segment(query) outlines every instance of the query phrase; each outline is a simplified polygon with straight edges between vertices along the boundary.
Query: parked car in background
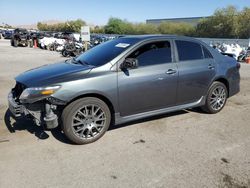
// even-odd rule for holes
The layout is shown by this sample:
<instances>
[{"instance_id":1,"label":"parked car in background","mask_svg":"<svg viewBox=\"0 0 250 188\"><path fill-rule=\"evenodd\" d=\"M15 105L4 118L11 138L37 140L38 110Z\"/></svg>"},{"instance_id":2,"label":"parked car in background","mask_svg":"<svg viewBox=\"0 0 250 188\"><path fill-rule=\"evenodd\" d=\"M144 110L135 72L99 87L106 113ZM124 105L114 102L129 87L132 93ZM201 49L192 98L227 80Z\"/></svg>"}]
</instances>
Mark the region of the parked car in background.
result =
<instances>
[{"instance_id":1,"label":"parked car in background","mask_svg":"<svg viewBox=\"0 0 250 188\"><path fill-rule=\"evenodd\" d=\"M11 39L13 34L13 30L5 30L2 34L3 38L6 39Z\"/></svg>"},{"instance_id":2,"label":"parked car in background","mask_svg":"<svg viewBox=\"0 0 250 188\"><path fill-rule=\"evenodd\" d=\"M19 45L27 47L30 43L30 47L33 47L33 42L29 39L31 39L29 32L25 29L23 29L17 28L19 29L15 29L11 39L11 45L15 47L19 46Z\"/></svg>"},{"instance_id":3,"label":"parked car in background","mask_svg":"<svg viewBox=\"0 0 250 188\"><path fill-rule=\"evenodd\" d=\"M9 104L9 109L16 118L21 117L32 116L38 125L44 124L48 128L56 128L60 122L64 133L72 142L79 144L85 144L93 142L103 136L111 124L119 124L134 120L165 113L189 108L200 107L208 113L214 114L222 110L228 98L239 92L240 76L239 72L240 64L234 59L221 54L201 41L189 37L157 35L147 36L131 36L118 38L101 44L78 56L60 63L53 64L30 70L16 77L16 84L9 94L8 98Z\"/></svg>"}]
</instances>

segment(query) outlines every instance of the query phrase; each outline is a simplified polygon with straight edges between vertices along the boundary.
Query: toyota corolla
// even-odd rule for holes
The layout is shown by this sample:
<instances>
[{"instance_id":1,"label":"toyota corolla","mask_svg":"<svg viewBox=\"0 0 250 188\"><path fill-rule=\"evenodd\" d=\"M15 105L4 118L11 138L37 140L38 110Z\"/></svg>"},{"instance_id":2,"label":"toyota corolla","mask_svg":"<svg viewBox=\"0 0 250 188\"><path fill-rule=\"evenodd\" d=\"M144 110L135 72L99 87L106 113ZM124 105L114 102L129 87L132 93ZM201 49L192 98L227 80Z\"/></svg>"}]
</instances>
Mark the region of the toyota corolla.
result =
<instances>
[{"instance_id":1,"label":"toyota corolla","mask_svg":"<svg viewBox=\"0 0 250 188\"><path fill-rule=\"evenodd\" d=\"M134 120L165 113L190 108L199 107L208 113L216 113L223 109L228 98L239 92L240 75L239 71L240 65L235 59L222 55L201 41L189 37L158 35L131 36L123 37L106 42L95 47L75 58L62 62L44 66L25 72L16 77L16 85L8 95L9 109L16 118L31 116L38 125L45 125L49 130L60 125L67 138L78 144L85 144L93 142L103 136L111 124L119 124Z\"/></svg>"}]
</instances>

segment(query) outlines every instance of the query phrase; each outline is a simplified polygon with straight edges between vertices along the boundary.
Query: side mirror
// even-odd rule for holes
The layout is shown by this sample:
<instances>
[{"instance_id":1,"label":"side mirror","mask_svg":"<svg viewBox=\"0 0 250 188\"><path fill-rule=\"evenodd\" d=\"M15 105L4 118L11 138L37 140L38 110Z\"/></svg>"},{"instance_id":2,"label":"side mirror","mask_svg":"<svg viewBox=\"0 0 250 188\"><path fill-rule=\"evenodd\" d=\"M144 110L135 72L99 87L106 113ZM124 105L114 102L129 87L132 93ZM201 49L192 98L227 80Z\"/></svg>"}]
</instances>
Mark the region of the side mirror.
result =
<instances>
[{"instance_id":1,"label":"side mirror","mask_svg":"<svg viewBox=\"0 0 250 188\"><path fill-rule=\"evenodd\" d=\"M138 60L134 58L126 58L122 64L120 66L121 71L122 70L130 68L130 69L134 69L138 67Z\"/></svg>"}]
</instances>

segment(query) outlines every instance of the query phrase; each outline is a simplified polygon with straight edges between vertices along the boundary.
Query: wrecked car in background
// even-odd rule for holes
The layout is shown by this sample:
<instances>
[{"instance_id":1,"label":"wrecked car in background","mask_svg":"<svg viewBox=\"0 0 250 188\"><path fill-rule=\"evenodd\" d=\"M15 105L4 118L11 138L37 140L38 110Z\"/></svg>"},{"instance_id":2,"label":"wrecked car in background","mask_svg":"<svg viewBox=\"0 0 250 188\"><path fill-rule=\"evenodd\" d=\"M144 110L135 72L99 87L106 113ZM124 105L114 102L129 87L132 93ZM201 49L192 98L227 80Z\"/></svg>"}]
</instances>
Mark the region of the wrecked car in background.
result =
<instances>
[{"instance_id":1,"label":"wrecked car in background","mask_svg":"<svg viewBox=\"0 0 250 188\"><path fill-rule=\"evenodd\" d=\"M11 40L11 46L12 46L16 47L20 45L23 46L27 47L29 45L31 47L33 47L33 43L31 39L30 41L31 38L29 33L26 29L22 29L18 28L19 29L15 29L12 35Z\"/></svg>"},{"instance_id":2,"label":"wrecked car in background","mask_svg":"<svg viewBox=\"0 0 250 188\"><path fill-rule=\"evenodd\" d=\"M11 39L13 34L13 30L6 30L2 32L2 35L4 39Z\"/></svg>"}]
</instances>

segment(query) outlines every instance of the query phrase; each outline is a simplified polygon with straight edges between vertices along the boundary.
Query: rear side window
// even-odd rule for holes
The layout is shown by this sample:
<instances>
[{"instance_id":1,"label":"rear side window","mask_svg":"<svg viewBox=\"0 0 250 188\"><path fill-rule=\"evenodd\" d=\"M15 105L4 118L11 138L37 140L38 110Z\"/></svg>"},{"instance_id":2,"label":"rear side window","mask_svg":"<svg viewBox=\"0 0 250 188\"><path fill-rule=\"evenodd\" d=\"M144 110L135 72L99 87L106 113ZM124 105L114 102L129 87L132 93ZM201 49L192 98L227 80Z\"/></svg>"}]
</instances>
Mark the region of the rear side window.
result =
<instances>
[{"instance_id":1,"label":"rear side window","mask_svg":"<svg viewBox=\"0 0 250 188\"><path fill-rule=\"evenodd\" d=\"M146 44L137 49L128 56L128 58L135 58L138 60L139 64L139 66L147 66L161 64L168 63L172 62L171 50L171 46L169 41L157 41L159 42L154 42Z\"/></svg>"},{"instance_id":2,"label":"rear side window","mask_svg":"<svg viewBox=\"0 0 250 188\"><path fill-rule=\"evenodd\" d=\"M206 47L202 46L204 57L206 59L213 58L213 57Z\"/></svg>"},{"instance_id":3,"label":"rear side window","mask_svg":"<svg viewBox=\"0 0 250 188\"><path fill-rule=\"evenodd\" d=\"M203 54L202 49L200 44L193 42L187 41L183 41L177 40L176 43L179 57L179 61L195 60L202 59L203 59Z\"/></svg>"}]
</instances>

